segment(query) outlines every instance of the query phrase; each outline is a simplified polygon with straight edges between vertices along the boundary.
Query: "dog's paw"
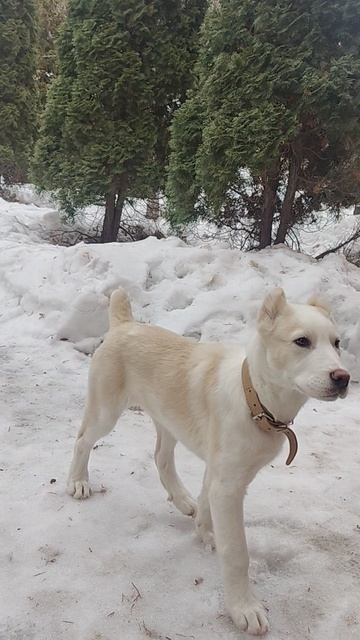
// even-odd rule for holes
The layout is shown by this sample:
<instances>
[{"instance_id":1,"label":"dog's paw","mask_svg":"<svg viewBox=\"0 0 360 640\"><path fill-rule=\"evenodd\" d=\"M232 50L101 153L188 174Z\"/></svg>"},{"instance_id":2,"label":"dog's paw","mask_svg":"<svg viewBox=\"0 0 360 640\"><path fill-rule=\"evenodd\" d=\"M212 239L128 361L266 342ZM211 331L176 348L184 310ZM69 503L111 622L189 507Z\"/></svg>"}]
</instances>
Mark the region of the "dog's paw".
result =
<instances>
[{"instance_id":1,"label":"dog's paw","mask_svg":"<svg viewBox=\"0 0 360 640\"><path fill-rule=\"evenodd\" d=\"M254 597L250 596L229 608L229 612L234 623L240 630L256 636L264 635L269 629L269 625L265 609L262 604L257 601Z\"/></svg>"},{"instance_id":2,"label":"dog's paw","mask_svg":"<svg viewBox=\"0 0 360 640\"><path fill-rule=\"evenodd\" d=\"M199 520L196 520L195 527L196 534L206 547L210 547L213 550L215 550L215 540L213 531L211 527L208 523L203 522Z\"/></svg>"},{"instance_id":3,"label":"dog's paw","mask_svg":"<svg viewBox=\"0 0 360 640\"><path fill-rule=\"evenodd\" d=\"M195 500L188 494L184 493L180 493L178 494L174 494L168 498L175 506L179 511L185 515L189 516L194 517L196 516L197 508L197 504Z\"/></svg>"},{"instance_id":4,"label":"dog's paw","mask_svg":"<svg viewBox=\"0 0 360 640\"><path fill-rule=\"evenodd\" d=\"M67 490L68 494L72 496L76 499L86 499L90 497L91 493L90 486L88 480L78 480L80 481L69 480L67 486Z\"/></svg>"}]
</instances>

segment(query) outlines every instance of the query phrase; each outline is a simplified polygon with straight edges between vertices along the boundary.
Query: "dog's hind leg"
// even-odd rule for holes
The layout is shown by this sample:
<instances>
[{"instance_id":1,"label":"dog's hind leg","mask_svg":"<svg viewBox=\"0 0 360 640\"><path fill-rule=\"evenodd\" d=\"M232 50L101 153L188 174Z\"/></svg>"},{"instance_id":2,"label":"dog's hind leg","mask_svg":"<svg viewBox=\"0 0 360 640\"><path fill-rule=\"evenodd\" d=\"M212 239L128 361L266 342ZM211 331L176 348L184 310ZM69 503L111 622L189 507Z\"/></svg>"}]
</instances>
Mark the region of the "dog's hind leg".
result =
<instances>
[{"instance_id":1,"label":"dog's hind leg","mask_svg":"<svg viewBox=\"0 0 360 640\"><path fill-rule=\"evenodd\" d=\"M196 502L187 491L177 474L175 466L174 451L177 441L167 430L155 422L157 433L157 439L155 451L155 460L158 470L161 482L168 493L168 498L184 515L195 516L196 512Z\"/></svg>"},{"instance_id":2,"label":"dog's hind leg","mask_svg":"<svg viewBox=\"0 0 360 640\"><path fill-rule=\"evenodd\" d=\"M100 415L92 410L91 403L90 402L86 409L80 430L75 443L72 462L70 468L67 486L68 493L77 499L89 498L91 492L89 484L88 463L91 451L94 445L98 440L106 435L112 430L116 423L120 414L120 411L113 412L106 410Z\"/></svg>"},{"instance_id":3,"label":"dog's hind leg","mask_svg":"<svg viewBox=\"0 0 360 640\"><path fill-rule=\"evenodd\" d=\"M121 378L119 371L115 372L109 368L105 374L96 365L90 370L88 396L85 411L81 426L75 443L72 462L70 468L67 486L68 493L78 499L88 498L90 494L88 467L89 456L96 441L105 436L113 429L120 415L127 405ZM102 358L101 347L94 356L100 365Z\"/></svg>"}]
</instances>

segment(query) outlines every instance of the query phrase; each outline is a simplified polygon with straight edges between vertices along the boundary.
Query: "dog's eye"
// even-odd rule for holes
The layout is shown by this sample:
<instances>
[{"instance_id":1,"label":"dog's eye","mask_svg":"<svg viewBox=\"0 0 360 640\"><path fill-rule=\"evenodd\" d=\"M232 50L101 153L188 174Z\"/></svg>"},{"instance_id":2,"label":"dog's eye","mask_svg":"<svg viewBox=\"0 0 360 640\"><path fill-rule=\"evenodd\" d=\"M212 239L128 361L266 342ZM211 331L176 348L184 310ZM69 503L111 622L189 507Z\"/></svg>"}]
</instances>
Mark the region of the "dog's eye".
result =
<instances>
[{"instance_id":1,"label":"dog's eye","mask_svg":"<svg viewBox=\"0 0 360 640\"><path fill-rule=\"evenodd\" d=\"M334 344L336 349L339 349L340 347L340 339L336 339Z\"/></svg>"},{"instance_id":2,"label":"dog's eye","mask_svg":"<svg viewBox=\"0 0 360 640\"><path fill-rule=\"evenodd\" d=\"M306 337L304 336L294 340L294 343L301 347L305 348L309 348L311 345L311 341Z\"/></svg>"}]
</instances>

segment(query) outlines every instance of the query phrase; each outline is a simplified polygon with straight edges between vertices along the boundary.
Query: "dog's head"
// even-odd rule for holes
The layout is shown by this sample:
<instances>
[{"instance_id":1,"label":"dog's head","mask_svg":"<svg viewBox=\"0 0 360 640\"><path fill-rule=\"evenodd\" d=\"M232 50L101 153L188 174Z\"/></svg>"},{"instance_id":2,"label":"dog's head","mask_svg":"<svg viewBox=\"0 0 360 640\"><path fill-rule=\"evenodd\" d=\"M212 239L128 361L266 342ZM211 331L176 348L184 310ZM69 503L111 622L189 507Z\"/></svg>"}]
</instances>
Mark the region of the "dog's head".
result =
<instances>
[{"instance_id":1,"label":"dog's head","mask_svg":"<svg viewBox=\"0 0 360 640\"><path fill-rule=\"evenodd\" d=\"M337 330L330 318L329 310L323 302L314 298L310 299L308 304L291 304L287 302L284 292L281 288L275 288L265 299L258 316L258 331L265 349L266 364L275 380L282 387L296 390L307 396L323 400L331 400L346 396L350 375L343 367L340 360L340 341Z\"/></svg>"}]
</instances>

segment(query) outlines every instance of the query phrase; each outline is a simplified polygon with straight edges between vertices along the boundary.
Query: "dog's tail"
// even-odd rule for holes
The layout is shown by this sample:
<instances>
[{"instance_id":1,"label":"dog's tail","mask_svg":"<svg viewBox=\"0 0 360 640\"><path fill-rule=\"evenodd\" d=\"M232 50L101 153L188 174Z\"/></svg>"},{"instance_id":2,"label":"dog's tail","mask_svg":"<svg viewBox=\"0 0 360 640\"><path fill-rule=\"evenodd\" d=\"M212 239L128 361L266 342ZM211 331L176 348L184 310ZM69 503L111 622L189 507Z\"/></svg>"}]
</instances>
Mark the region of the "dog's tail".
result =
<instances>
[{"instance_id":1,"label":"dog's tail","mask_svg":"<svg viewBox=\"0 0 360 640\"><path fill-rule=\"evenodd\" d=\"M126 322L131 322L133 318L130 302L128 297L124 289L120 288L112 293L110 298L109 317L109 321L110 329L116 327L119 323Z\"/></svg>"}]
</instances>

